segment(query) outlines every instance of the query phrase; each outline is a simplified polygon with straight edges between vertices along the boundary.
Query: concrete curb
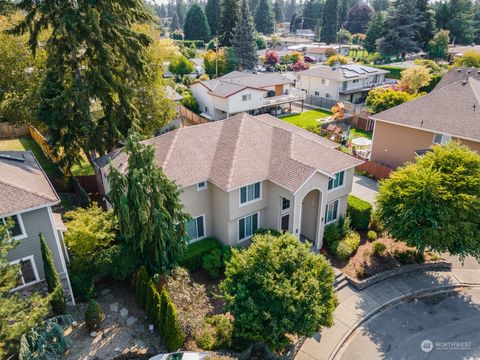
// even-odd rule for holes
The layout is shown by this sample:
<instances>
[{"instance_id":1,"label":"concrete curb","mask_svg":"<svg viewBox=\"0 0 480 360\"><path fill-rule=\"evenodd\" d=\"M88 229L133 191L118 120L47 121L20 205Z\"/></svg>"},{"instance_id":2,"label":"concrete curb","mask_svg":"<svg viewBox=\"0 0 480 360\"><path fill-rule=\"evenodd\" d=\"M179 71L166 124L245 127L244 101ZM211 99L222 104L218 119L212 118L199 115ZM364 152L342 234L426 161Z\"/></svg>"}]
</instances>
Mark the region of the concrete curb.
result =
<instances>
[{"instance_id":1,"label":"concrete curb","mask_svg":"<svg viewBox=\"0 0 480 360\"><path fill-rule=\"evenodd\" d=\"M354 337L352 336L361 326L372 318L390 308L399 304L404 300L410 297L422 297L435 295L452 292L458 289L469 287L480 287L480 283L473 284L469 283L462 283L458 284L444 285L431 289L424 289L416 291L396 297L377 307L372 310L363 317L352 326L337 344L328 359L335 360L341 359L342 356Z\"/></svg>"}]
</instances>

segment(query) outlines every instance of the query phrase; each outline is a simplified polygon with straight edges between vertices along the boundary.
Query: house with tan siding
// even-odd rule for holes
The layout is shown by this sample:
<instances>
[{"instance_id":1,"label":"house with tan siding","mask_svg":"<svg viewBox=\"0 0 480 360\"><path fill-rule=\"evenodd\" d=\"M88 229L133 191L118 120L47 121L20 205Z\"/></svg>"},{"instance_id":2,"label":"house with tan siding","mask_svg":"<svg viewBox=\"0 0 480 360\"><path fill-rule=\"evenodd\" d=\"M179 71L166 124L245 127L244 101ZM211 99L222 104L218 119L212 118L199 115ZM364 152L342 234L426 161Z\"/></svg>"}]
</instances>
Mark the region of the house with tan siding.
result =
<instances>
[{"instance_id":1,"label":"house with tan siding","mask_svg":"<svg viewBox=\"0 0 480 360\"><path fill-rule=\"evenodd\" d=\"M348 194L351 190L354 169L361 161L338 150L338 144L284 122L270 115L253 116L243 113L228 119L190 127L184 127L146 141L145 145L153 145L155 152L155 162L162 168L166 175L182 189L181 200L186 210L193 218L186 226L192 242L212 235L225 244L234 245L247 244L254 231L259 228L269 228L291 232L299 238L310 240L317 248L321 247L325 225L337 221L346 211ZM109 192L108 177L110 162L121 171L126 171L127 157L121 148L94 161L97 174L105 193Z\"/></svg>"},{"instance_id":2,"label":"house with tan siding","mask_svg":"<svg viewBox=\"0 0 480 360\"><path fill-rule=\"evenodd\" d=\"M0 221L2 225L11 224L6 236L17 242L17 246L8 252L7 259L11 264L20 264L18 286L13 290L27 292L46 288L44 269L40 246L39 233L43 234L46 242L51 251L56 269L59 274L67 299L74 304L74 299L70 283L67 267L68 255L63 240L63 232L65 228L62 222L60 214L53 213L52 207L60 203L60 199L52 185L31 151L0 151Z\"/></svg>"},{"instance_id":3,"label":"house with tan siding","mask_svg":"<svg viewBox=\"0 0 480 360\"><path fill-rule=\"evenodd\" d=\"M371 116L375 122L370 160L394 168L415 160L416 156L428 151L434 145L447 143L452 140L457 140L480 153L480 69L454 68L447 74L432 92L408 102Z\"/></svg>"}]
</instances>

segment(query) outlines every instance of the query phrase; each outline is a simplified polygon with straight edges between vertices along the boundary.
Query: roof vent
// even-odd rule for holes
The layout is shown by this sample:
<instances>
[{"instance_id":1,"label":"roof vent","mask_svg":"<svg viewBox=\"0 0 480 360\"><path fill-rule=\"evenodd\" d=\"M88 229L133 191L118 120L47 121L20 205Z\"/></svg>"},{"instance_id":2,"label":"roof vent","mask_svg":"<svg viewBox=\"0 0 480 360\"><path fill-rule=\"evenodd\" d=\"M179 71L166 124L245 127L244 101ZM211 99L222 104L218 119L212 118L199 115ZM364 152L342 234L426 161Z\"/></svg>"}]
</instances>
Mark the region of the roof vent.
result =
<instances>
[{"instance_id":1,"label":"roof vent","mask_svg":"<svg viewBox=\"0 0 480 360\"><path fill-rule=\"evenodd\" d=\"M3 159L8 160L21 162L25 162L25 159L22 154L22 157L14 156L6 154L0 154L0 158Z\"/></svg>"},{"instance_id":2,"label":"roof vent","mask_svg":"<svg viewBox=\"0 0 480 360\"><path fill-rule=\"evenodd\" d=\"M459 68L457 71L459 73L463 70Z\"/></svg>"},{"instance_id":3,"label":"roof vent","mask_svg":"<svg viewBox=\"0 0 480 360\"><path fill-rule=\"evenodd\" d=\"M462 83L463 86L467 84L467 80L463 80Z\"/></svg>"},{"instance_id":4,"label":"roof vent","mask_svg":"<svg viewBox=\"0 0 480 360\"><path fill-rule=\"evenodd\" d=\"M469 75L471 73L471 69L470 68L467 72Z\"/></svg>"}]
</instances>

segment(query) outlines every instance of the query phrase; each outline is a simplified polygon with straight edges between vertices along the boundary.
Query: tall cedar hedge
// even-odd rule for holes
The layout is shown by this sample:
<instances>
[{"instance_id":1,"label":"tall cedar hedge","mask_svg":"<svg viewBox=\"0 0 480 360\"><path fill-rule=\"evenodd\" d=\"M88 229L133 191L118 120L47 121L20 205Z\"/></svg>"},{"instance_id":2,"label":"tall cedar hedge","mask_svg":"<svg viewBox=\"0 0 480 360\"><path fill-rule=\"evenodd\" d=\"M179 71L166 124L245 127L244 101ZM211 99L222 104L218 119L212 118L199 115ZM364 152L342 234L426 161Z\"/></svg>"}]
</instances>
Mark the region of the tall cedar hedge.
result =
<instances>
[{"instance_id":1,"label":"tall cedar hedge","mask_svg":"<svg viewBox=\"0 0 480 360\"><path fill-rule=\"evenodd\" d=\"M163 330L164 337L167 347L169 351L175 351L180 348L183 344L185 340L185 336L181 328L176 309L172 301L169 299L166 310L165 328Z\"/></svg>"},{"instance_id":2,"label":"tall cedar hedge","mask_svg":"<svg viewBox=\"0 0 480 360\"><path fill-rule=\"evenodd\" d=\"M369 225L372 208L371 204L353 195L349 195L348 197L347 214L350 218L351 222L351 226L358 231L367 230Z\"/></svg>"},{"instance_id":3,"label":"tall cedar hedge","mask_svg":"<svg viewBox=\"0 0 480 360\"><path fill-rule=\"evenodd\" d=\"M135 294L137 302L141 308L145 308L146 304L146 290L147 282L149 277L146 269L143 265L137 273Z\"/></svg>"},{"instance_id":4,"label":"tall cedar hedge","mask_svg":"<svg viewBox=\"0 0 480 360\"><path fill-rule=\"evenodd\" d=\"M61 315L66 313L66 306L64 293L60 278L54 264L52 253L50 249L46 243L45 238L41 232L39 235L40 240L40 244L44 269L45 277L49 294L49 302L51 306L52 310L55 315Z\"/></svg>"}]
</instances>

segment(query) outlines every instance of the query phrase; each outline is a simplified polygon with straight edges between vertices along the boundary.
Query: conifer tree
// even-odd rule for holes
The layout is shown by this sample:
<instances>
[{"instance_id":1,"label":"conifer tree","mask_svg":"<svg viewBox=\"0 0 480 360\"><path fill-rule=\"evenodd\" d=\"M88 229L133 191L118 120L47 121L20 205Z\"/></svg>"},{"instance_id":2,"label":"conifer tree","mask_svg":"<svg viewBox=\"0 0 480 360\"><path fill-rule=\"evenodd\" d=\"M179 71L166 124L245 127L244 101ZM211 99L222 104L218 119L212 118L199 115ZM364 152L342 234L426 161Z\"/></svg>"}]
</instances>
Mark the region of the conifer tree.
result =
<instances>
[{"instance_id":1,"label":"conifer tree","mask_svg":"<svg viewBox=\"0 0 480 360\"><path fill-rule=\"evenodd\" d=\"M450 30L450 38L457 44L470 45L475 38L475 31L479 29L474 28L475 23L474 22L473 5L471 0L451 0L449 4L449 20L445 29Z\"/></svg>"},{"instance_id":2,"label":"conifer tree","mask_svg":"<svg viewBox=\"0 0 480 360\"><path fill-rule=\"evenodd\" d=\"M367 29L364 44L365 49L370 53L377 52L377 40L381 38L384 34L385 29L384 20L384 12L377 12L374 16Z\"/></svg>"},{"instance_id":3,"label":"conifer tree","mask_svg":"<svg viewBox=\"0 0 480 360\"><path fill-rule=\"evenodd\" d=\"M303 29L313 29L316 25L319 18L322 23L323 6L324 8L323 3L319 0L309 0L304 4L303 13Z\"/></svg>"},{"instance_id":4,"label":"conifer tree","mask_svg":"<svg viewBox=\"0 0 480 360\"><path fill-rule=\"evenodd\" d=\"M180 25L178 17L176 12L173 12L171 21L170 28L171 31L175 31L180 29Z\"/></svg>"},{"instance_id":5,"label":"conifer tree","mask_svg":"<svg viewBox=\"0 0 480 360\"><path fill-rule=\"evenodd\" d=\"M285 13L285 19L290 20L292 17L296 12L296 6L297 8L296 0L291 0L286 4ZM289 0L285 0L287 1Z\"/></svg>"},{"instance_id":6,"label":"conifer tree","mask_svg":"<svg viewBox=\"0 0 480 360\"><path fill-rule=\"evenodd\" d=\"M237 0L221 0L221 12L220 10L221 17L220 40L221 46L226 47L230 47L232 39L232 33L238 19L239 7Z\"/></svg>"},{"instance_id":7,"label":"conifer tree","mask_svg":"<svg viewBox=\"0 0 480 360\"><path fill-rule=\"evenodd\" d=\"M179 22L180 28L182 28L184 24L187 10L186 11L186 6L183 0L176 0L176 3L175 10L177 14Z\"/></svg>"},{"instance_id":8,"label":"conifer tree","mask_svg":"<svg viewBox=\"0 0 480 360\"><path fill-rule=\"evenodd\" d=\"M210 38L210 30L207 19L203 10L198 4L193 4L190 8L186 16L184 28L184 36L185 40L202 40L206 43Z\"/></svg>"},{"instance_id":9,"label":"conifer tree","mask_svg":"<svg viewBox=\"0 0 480 360\"><path fill-rule=\"evenodd\" d=\"M282 23L285 21L284 6L283 0L276 0L274 6L275 21L278 23Z\"/></svg>"},{"instance_id":10,"label":"conifer tree","mask_svg":"<svg viewBox=\"0 0 480 360\"><path fill-rule=\"evenodd\" d=\"M271 5L269 0L260 0L257 7L255 11L255 27L257 31L266 35L273 33L274 29L274 16Z\"/></svg>"},{"instance_id":11,"label":"conifer tree","mask_svg":"<svg viewBox=\"0 0 480 360\"><path fill-rule=\"evenodd\" d=\"M338 0L326 0L325 5L323 11L323 18L321 34L321 40L327 43L327 44L334 43L336 39L337 28L338 18Z\"/></svg>"},{"instance_id":12,"label":"conifer tree","mask_svg":"<svg viewBox=\"0 0 480 360\"><path fill-rule=\"evenodd\" d=\"M257 62L257 48L255 40L255 29L247 0L241 0L239 18L233 32L232 45L238 59L238 65L241 70L252 70Z\"/></svg>"},{"instance_id":13,"label":"conifer tree","mask_svg":"<svg viewBox=\"0 0 480 360\"><path fill-rule=\"evenodd\" d=\"M220 0L208 0L205 7L205 13L208 20L209 25L212 37L213 36L215 36L219 34L220 30Z\"/></svg>"},{"instance_id":14,"label":"conifer tree","mask_svg":"<svg viewBox=\"0 0 480 360\"><path fill-rule=\"evenodd\" d=\"M419 45L422 50L427 51L429 42L433 37L436 31L435 20L435 14L428 2L428 0L417 0L417 8L419 16L419 35L418 39Z\"/></svg>"}]
</instances>

